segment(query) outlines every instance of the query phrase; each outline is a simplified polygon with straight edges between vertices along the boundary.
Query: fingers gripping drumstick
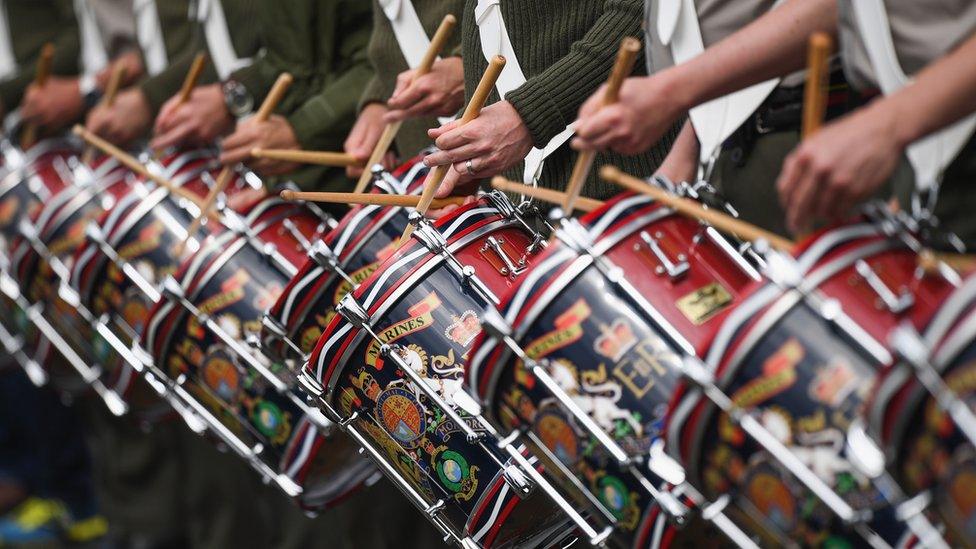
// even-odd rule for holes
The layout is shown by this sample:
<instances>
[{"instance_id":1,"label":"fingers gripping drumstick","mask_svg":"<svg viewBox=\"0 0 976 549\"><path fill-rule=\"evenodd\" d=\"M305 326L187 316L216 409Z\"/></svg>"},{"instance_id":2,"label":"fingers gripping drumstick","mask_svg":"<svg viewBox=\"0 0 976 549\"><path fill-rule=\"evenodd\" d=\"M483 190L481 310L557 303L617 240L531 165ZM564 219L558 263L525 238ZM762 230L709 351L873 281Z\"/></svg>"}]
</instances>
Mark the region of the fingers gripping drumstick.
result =
<instances>
[{"instance_id":1,"label":"fingers gripping drumstick","mask_svg":"<svg viewBox=\"0 0 976 549\"><path fill-rule=\"evenodd\" d=\"M501 56L495 56L491 61L465 110L459 123L459 127L477 118L497 80L505 64L505 59ZM428 174L420 201L416 209L421 215L426 214L439 187L451 165L440 165L433 168ZM399 242L401 246L412 234L414 225L408 224Z\"/></svg>"},{"instance_id":2,"label":"fingers gripping drumstick","mask_svg":"<svg viewBox=\"0 0 976 549\"><path fill-rule=\"evenodd\" d=\"M619 98L619 91L625 79L632 71L638 54L642 46L636 38L628 37L622 42L602 100L602 106L606 106L617 102ZM565 200L562 206L564 211L567 216L573 211L575 203L578 199L583 185L589 174L595 158L596 151L587 150L580 152L570 178L566 193Z\"/></svg>"},{"instance_id":3,"label":"fingers gripping drumstick","mask_svg":"<svg viewBox=\"0 0 976 549\"><path fill-rule=\"evenodd\" d=\"M233 174L232 166L225 166L218 176L214 185L204 200L203 208L196 218L192 222L185 238L179 248L180 253L188 240L194 237L200 226L204 217L209 215L218 195L225 190ZM277 106L292 83L293 77L288 73L282 73L277 80L262 104L254 119L260 122L266 121Z\"/></svg>"},{"instance_id":4,"label":"fingers gripping drumstick","mask_svg":"<svg viewBox=\"0 0 976 549\"><path fill-rule=\"evenodd\" d=\"M456 22L455 16L449 14L444 17L411 81L411 85L420 77L430 72L434 62L453 32ZM364 170L355 188L355 192L359 193L363 192L371 179L372 175L370 168L374 165L381 162L399 131L403 121L398 121L386 125L382 134L373 150Z\"/></svg>"},{"instance_id":5,"label":"fingers gripping drumstick","mask_svg":"<svg viewBox=\"0 0 976 549\"><path fill-rule=\"evenodd\" d=\"M35 84L39 87L43 87L46 83L52 70L53 59L55 52L55 46L51 43L46 43L42 48L38 59L35 78ZM31 147L36 141L38 126L34 123L29 123L24 129L21 138L21 148L25 150Z\"/></svg>"},{"instance_id":6,"label":"fingers gripping drumstick","mask_svg":"<svg viewBox=\"0 0 976 549\"><path fill-rule=\"evenodd\" d=\"M116 63L110 76L102 102L106 107L112 107L119 90L122 82L125 78L126 68L123 63ZM82 157L82 162L88 166L93 161L96 150L93 146L89 145L85 150Z\"/></svg>"}]
</instances>

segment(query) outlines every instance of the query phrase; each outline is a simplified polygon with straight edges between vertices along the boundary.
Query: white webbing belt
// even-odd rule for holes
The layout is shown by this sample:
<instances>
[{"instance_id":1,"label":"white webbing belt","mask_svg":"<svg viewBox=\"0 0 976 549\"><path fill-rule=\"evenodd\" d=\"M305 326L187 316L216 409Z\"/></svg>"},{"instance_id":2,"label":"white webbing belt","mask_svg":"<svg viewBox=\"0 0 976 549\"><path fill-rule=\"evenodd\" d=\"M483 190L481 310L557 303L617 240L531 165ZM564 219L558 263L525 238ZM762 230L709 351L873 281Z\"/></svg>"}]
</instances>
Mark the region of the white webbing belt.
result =
<instances>
[{"instance_id":1,"label":"white webbing belt","mask_svg":"<svg viewBox=\"0 0 976 549\"><path fill-rule=\"evenodd\" d=\"M378 0L391 25L395 37L403 55L410 69L416 69L422 61L431 43L416 12L411 0ZM439 117L440 123L446 123L454 118L452 117Z\"/></svg>"},{"instance_id":2,"label":"white webbing belt","mask_svg":"<svg viewBox=\"0 0 976 549\"><path fill-rule=\"evenodd\" d=\"M198 17L204 26L204 31L210 56L220 80L228 78L231 73L250 64L251 58L240 58L235 51L222 6L221 0L200 0Z\"/></svg>"},{"instance_id":3,"label":"white webbing belt","mask_svg":"<svg viewBox=\"0 0 976 549\"><path fill-rule=\"evenodd\" d=\"M483 54L488 61L496 55L502 55L507 60L496 85L500 97L504 98L509 92L521 86L527 81L514 50L499 5L501 0L479 0L475 10L475 17L478 27ZM532 183L541 173L545 159L570 139L574 133L571 125L555 137L541 149L533 148L526 158L523 179L524 183Z\"/></svg>"},{"instance_id":4,"label":"white webbing belt","mask_svg":"<svg viewBox=\"0 0 976 549\"><path fill-rule=\"evenodd\" d=\"M10 78L17 72L18 66L13 49L5 1L0 0L0 81Z\"/></svg>"},{"instance_id":5,"label":"white webbing belt","mask_svg":"<svg viewBox=\"0 0 976 549\"><path fill-rule=\"evenodd\" d=\"M888 15L882 0L850 0L855 19L881 90L885 95L893 93L911 83L911 78L905 74L898 60L891 33ZM973 114L940 131L936 132L909 145L906 154L915 172L917 190L922 191L936 190L945 170L969 139L976 127L976 114Z\"/></svg>"},{"instance_id":6,"label":"white webbing belt","mask_svg":"<svg viewBox=\"0 0 976 549\"><path fill-rule=\"evenodd\" d=\"M145 60L148 76L155 76L164 70L168 64L168 57L166 51L161 24L156 7L156 0L135 0L133 6L136 22L136 37L142 51Z\"/></svg>"},{"instance_id":7,"label":"white webbing belt","mask_svg":"<svg viewBox=\"0 0 976 549\"><path fill-rule=\"evenodd\" d=\"M697 106L690 111L689 116L700 143L700 163L704 166L710 164L724 141L741 126L744 121L758 108L779 83L780 79L772 79ZM659 37L663 44L670 47L675 64L686 62L704 51L704 45L694 0L660 0L657 20Z\"/></svg>"},{"instance_id":8,"label":"white webbing belt","mask_svg":"<svg viewBox=\"0 0 976 549\"><path fill-rule=\"evenodd\" d=\"M79 28L81 53L81 60L82 74L93 75L103 69L108 63L108 54L99 31L95 17L89 8L85 0L74 0L75 14Z\"/></svg>"}]
</instances>

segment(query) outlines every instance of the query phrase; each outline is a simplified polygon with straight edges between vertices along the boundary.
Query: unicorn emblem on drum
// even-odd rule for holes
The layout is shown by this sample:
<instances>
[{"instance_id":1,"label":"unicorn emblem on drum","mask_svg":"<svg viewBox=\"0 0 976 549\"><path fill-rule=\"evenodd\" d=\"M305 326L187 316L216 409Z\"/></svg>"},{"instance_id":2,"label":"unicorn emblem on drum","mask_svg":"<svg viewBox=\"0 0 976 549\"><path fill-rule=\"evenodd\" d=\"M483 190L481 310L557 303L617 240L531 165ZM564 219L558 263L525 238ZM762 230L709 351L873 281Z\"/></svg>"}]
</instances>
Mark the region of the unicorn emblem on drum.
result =
<instances>
[{"instance_id":1,"label":"unicorn emblem on drum","mask_svg":"<svg viewBox=\"0 0 976 549\"><path fill-rule=\"evenodd\" d=\"M448 351L448 355L434 355L428 362L428 354L423 350L415 345L399 348L398 353L408 367L415 371L427 385L437 391L449 405L456 406L453 396L459 391L464 390L464 369L462 365L457 364L453 349ZM418 400L422 393L420 387L413 387L413 391ZM432 378L430 371L434 374Z\"/></svg>"},{"instance_id":2,"label":"unicorn emblem on drum","mask_svg":"<svg viewBox=\"0 0 976 549\"><path fill-rule=\"evenodd\" d=\"M633 416L629 411L621 408L617 405L622 396L622 389L618 384L608 381L594 383L584 379L580 382L572 369L566 364L561 361L550 361L549 366L549 374L561 389L583 412L587 414L604 430L611 433L615 431L617 420L622 421L629 425L637 436L643 435L643 427ZM555 399L545 399L544 403Z\"/></svg>"},{"instance_id":3,"label":"unicorn emblem on drum","mask_svg":"<svg viewBox=\"0 0 976 549\"><path fill-rule=\"evenodd\" d=\"M851 463L840 455L844 449L845 438L842 432L833 428L828 428L821 431L810 433L798 432L794 438L788 418L775 410L764 410L760 417L761 424L803 462L803 464L829 485L833 485L838 475L846 473L853 473Z\"/></svg>"}]
</instances>

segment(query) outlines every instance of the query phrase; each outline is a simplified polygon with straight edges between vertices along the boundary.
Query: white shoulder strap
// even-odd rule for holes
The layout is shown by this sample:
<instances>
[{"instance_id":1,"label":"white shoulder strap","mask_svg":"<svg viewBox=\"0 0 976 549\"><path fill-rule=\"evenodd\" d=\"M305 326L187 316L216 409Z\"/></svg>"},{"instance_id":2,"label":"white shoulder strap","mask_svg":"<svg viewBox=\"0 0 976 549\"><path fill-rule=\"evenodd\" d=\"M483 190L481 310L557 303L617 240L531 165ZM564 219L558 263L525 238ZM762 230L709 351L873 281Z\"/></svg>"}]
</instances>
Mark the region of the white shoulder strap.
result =
<instances>
[{"instance_id":1,"label":"white shoulder strap","mask_svg":"<svg viewBox=\"0 0 976 549\"><path fill-rule=\"evenodd\" d=\"M410 68L414 69L418 67L430 45L430 41L416 12L411 0L378 0L392 27L397 42Z\"/></svg>"},{"instance_id":2,"label":"white shoulder strap","mask_svg":"<svg viewBox=\"0 0 976 549\"><path fill-rule=\"evenodd\" d=\"M133 7L136 23L136 36L144 57L147 71L150 76L155 76L166 68L168 61L162 29L155 0L134 0Z\"/></svg>"},{"instance_id":3,"label":"white shoulder strap","mask_svg":"<svg viewBox=\"0 0 976 549\"><path fill-rule=\"evenodd\" d=\"M478 0L475 12L475 19L478 26L483 54L488 61L497 54L505 57L506 63L497 82L496 87L501 97L524 84L526 80L511 42L500 8L500 0ZM569 140L574 132L571 126L556 136L542 149L533 149L525 159L524 182L531 183L540 175L545 159Z\"/></svg>"},{"instance_id":4,"label":"white shoulder strap","mask_svg":"<svg viewBox=\"0 0 976 549\"><path fill-rule=\"evenodd\" d=\"M89 8L85 0L74 0L74 6L77 23L79 27L82 73L92 75L103 69L108 63L108 54L98 29L94 15Z\"/></svg>"},{"instance_id":5,"label":"white shoulder strap","mask_svg":"<svg viewBox=\"0 0 976 549\"><path fill-rule=\"evenodd\" d=\"M199 20L203 22L205 35L211 59L218 75L221 80L226 79L233 72L250 64L250 58L242 58L238 57L233 45L227 24L221 0L199 0Z\"/></svg>"},{"instance_id":6,"label":"white shoulder strap","mask_svg":"<svg viewBox=\"0 0 976 549\"><path fill-rule=\"evenodd\" d=\"M778 84L780 79L772 79L695 107L688 113L700 143L700 162L704 165L709 164L721 145L763 102ZM694 0L660 0L657 20L659 36L663 44L670 47L675 64L686 62L704 51L704 45Z\"/></svg>"},{"instance_id":7,"label":"white shoulder strap","mask_svg":"<svg viewBox=\"0 0 976 549\"><path fill-rule=\"evenodd\" d=\"M13 52L12 42L8 20L5 0L0 0L0 81L6 80L14 75L19 67Z\"/></svg>"},{"instance_id":8,"label":"white shoulder strap","mask_svg":"<svg viewBox=\"0 0 976 549\"><path fill-rule=\"evenodd\" d=\"M851 0L855 19L882 92L890 95L908 84L912 81L904 72L898 60L890 29L887 13L882 0ZM906 154L915 172L917 190L927 190L936 189L944 171L970 138L976 128L976 114L973 114L942 130L913 143L908 148Z\"/></svg>"}]
</instances>

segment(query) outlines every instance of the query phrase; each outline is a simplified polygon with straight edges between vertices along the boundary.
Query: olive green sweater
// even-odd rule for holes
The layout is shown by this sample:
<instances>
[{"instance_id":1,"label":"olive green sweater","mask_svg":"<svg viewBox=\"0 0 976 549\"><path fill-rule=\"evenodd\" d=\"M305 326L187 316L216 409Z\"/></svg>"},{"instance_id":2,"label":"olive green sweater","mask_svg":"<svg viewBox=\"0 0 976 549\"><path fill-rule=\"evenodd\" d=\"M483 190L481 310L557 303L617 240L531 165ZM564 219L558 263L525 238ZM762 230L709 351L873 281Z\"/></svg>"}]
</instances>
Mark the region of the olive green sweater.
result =
<instances>
[{"instance_id":1,"label":"olive green sweater","mask_svg":"<svg viewBox=\"0 0 976 549\"><path fill-rule=\"evenodd\" d=\"M541 148L576 119L580 106L608 77L621 41L628 35L642 40L643 0L502 0L500 6L511 40L527 82L504 98L512 103L529 129L536 147ZM640 176L650 176L666 155L676 134L676 127L650 151L640 155L628 157L616 154L599 154L582 193L597 198L607 198L619 192L617 187L599 180L596 174L602 164L615 164L628 173ZM470 97L487 65L474 16L475 0L468 0L462 22L462 37L466 90ZM568 181L577 155L566 143L548 158L539 183L544 187L562 189ZM523 168L521 164L504 175L522 181ZM638 74L646 74L642 57L636 64ZM498 101L497 90L488 101Z\"/></svg>"},{"instance_id":2,"label":"olive green sweater","mask_svg":"<svg viewBox=\"0 0 976 549\"><path fill-rule=\"evenodd\" d=\"M395 89L397 76L409 68L389 21L377 0L373 0L373 30L368 49L369 61L375 73L366 88L360 102L360 109L371 103L385 103ZM398 133L395 144L401 158L410 158L432 143L426 133L428 129L439 126L439 122L434 118L406 120ZM413 5L429 38L433 36L445 15L454 14L459 19L466 0L412 0ZM460 36L456 31L446 45L442 55L459 54Z\"/></svg>"},{"instance_id":3,"label":"olive green sweater","mask_svg":"<svg viewBox=\"0 0 976 549\"><path fill-rule=\"evenodd\" d=\"M196 15L189 12L192 5L195 9L197 2L189 0L155 0L156 7L165 39L165 44L169 65L164 71L142 82L141 88L156 113L170 97L178 93L197 53L207 51L208 47L202 24L196 20ZM232 44L238 57L244 58L257 56L260 46L258 34L260 22L257 10L258 0L222 0L222 6ZM213 63L207 62L197 85L211 84L219 81Z\"/></svg>"},{"instance_id":4,"label":"olive green sweater","mask_svg":"<svg viewBox=\"0 0 976 549\"><path fill-rule=\"evenodd\" d=\"M35 77L37 59L44 44L50 42L55 45L55 54L52 65L52 74L66 76L77 75L79 70L80 46L78 27L74 13L72 0L7 0L0 5L0 9L5 8L14 56L19 68L18 73L0 83L0 100L5 111L12 110L20 104L23 93Z\"/></svg>"},{"instance_id":5,"label":"olive green sweater","mask_svg":"<svg viewBox=\"0 0 976 549\"><path fill-rule=\"evenodd\" d=\"M290 0L285 10L280 0L258 0L262 54L249 66L234 73L231 77L243 84L259 103L268 92L281 72L290 72L296 79L276 111L288 118L303 149L340 150L345 139L355 120L358 102L372 73L367 57L367 47L371 31L371 5L361 0ZM288 177L303 188L344 189L352 185L342 170L308 167Z\"/></svg>"}]
</instances>

